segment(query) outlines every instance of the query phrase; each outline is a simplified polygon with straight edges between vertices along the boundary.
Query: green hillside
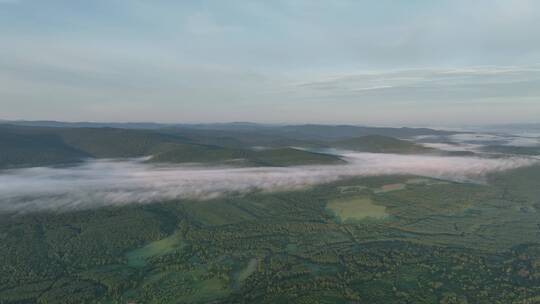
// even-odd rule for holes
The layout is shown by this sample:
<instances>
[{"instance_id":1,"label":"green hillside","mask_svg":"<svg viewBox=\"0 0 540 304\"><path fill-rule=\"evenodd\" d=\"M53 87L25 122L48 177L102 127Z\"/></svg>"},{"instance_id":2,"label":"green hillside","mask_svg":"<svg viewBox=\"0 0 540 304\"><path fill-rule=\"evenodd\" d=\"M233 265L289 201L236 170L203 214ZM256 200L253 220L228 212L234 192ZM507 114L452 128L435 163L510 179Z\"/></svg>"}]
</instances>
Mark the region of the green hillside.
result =
<instances>
[{"instance_id":1,"label":"green hillside","mask_svg":"<svg viewBox=\"0 0 540 304\"><path fill-rule=\"evenodd\" d=\"M188 140L179 136L164 134L146 130L133 130L106 128L79 128L77 129L60 129L56 132L63 140L68 145L83 151L96 158L138 157L149 155L161 150L168 145L178 143L184 143Z\"/></svg>"},{"instance_id":2,"label":"green hillside","mask_svg":"<svg viewBox=\"0 0 540 304\"><path fill-rule=\"evenodd\" d=\"M249 156L250 161L257 165L276 166L312 165L317 164L332 164L345 163L339 157L332 155L311 152L290 148L279 148L277 149L271 149L253 152Z\"/></svg>"},{"instance_id":3,"label":"green hillside","mask_svg":"<svg viewBox=\"0 0 540 304\"><path fill-rule=\"evenodd\" d=\"M343 162L339 157L288 148L275 148L267 150L257 151L252 150L250 146L243 146L234 139L225 136L207 135L198 137L191 133L187 136L176 134L171 131L165 132L150 130L117 129L113 128L64 128L0 126L0 168L42 165L51 165L76 162L88 158L122 158L152 156L151 162L186 163L190 162L201 163L222 163L240 160L237 164L265 166L283 166L317 164L330 164Z\"/></svg>"},{"instance_id":4,"label":"green hillside","mask_svg":"<svg viewBox=\"0 0 540 304\"><path fill-rule=\"evenodd\" d=\"M68 145L58 136L42 134L15 134L0 132L0 168L5 168L25 166L32 166L49 165L74 162L78 161L89 156L88 154Z\"/></svg>"},{"instance_id":5,"label":"green hillside","mask_svg":"<svg viewBox=\"0 0 540 304\"><path fill-rule=\"evenodd\" d=\"M356 138L341 140L333 142L332 147L357 151L376 153L424 153L433 151L433 149L427 148L415 143L386 136L374 135L369 135Z\"/></svg>"},{"instance_id":6,"label":"green hillside","mask_svg":"<svg viewBox=\"0 0 540 304\"><path fill-rule=\"evenodd\" d=\"M171 144L159 146L159 151L154 153L150 161L155 162L181 163L192 162L198 163L217 162L223 162L229 160L244 158L246 153L245 151L238 149L226 148L217 146L184 144Z\"/></svg>"},{"instance_id":7,"label":"green hillside","mask_svg":"<svg viewBox=\"0 0 540 304\"><path fill-rule=\"evenodd\" d=\"M107 158L138 157L150 155L168 145L182 142L183 138L147 131L104 128L79 128L75 129L63 128L45 128L2 126L0 130L0 168L43 165L52 165L76 162L88 158Z\"/></svg>"},{"instance_id":8,"label":"green hillside","mask_svg":"<svg viewBox=\"0 0 540 304\"><path fill-rule=\"evenodd\" d=\"M175 145L169 147L165 151L155 154L150 161L155 162L184 163L188 162L203 163L222 163L234 161L237 164L257 166L288 166L318 164L334 164L345 162L336 156L310 152L291 148L281 148L256 151L245 149L234 149L215 146L193 145Z\"/></svg>"}]
</instances>

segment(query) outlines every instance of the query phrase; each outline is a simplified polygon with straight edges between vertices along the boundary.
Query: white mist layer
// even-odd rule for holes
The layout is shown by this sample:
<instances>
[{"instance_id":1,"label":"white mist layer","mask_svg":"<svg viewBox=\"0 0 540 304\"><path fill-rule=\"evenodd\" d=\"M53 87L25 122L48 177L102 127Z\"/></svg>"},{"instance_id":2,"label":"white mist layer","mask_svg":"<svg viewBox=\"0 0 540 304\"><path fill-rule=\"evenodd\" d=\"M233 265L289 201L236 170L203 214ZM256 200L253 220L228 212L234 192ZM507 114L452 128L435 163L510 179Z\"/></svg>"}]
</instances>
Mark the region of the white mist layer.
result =
<instances>
[{"instance_id":1,"label":"white mist layer","mask_svg":"<svg viewBox=\"0 0 540 304\"><path fill-rule=\"evenodd\" d=\"M173 199L209 199L231 194L242 194L257 191L281 191L298 189L354 176L365 176L409 174L458 181L480 180L487 174L532 165L538 163L537 159L516 157L492 159L472 157L454 157L360 153L346 153L342 155L349 163L344 165L306 166L279 168L258 167L242 168L183 166L159 166L143 163L139 160L123 161L109 160L91 161L77 167L49 168L45 167L0 171L0 211L64 210L89 208L110 205L121 205L133 203L148 203Z\"/></svg>"},{"instance_id":2,"label":"white mist layer","mask_svg":"<svg viewBox=\"0 0 540 304\"><path fill-rule=\"evenodd\" d=\"M432 148L444 151L455 151L453 152L460 151L465 151L476 152L481 151L481 148L485 146L481 145L473 144L460 143L458 144L438 143L422 143L423 146L430 148Z\"/></svg>"}]
</instances>

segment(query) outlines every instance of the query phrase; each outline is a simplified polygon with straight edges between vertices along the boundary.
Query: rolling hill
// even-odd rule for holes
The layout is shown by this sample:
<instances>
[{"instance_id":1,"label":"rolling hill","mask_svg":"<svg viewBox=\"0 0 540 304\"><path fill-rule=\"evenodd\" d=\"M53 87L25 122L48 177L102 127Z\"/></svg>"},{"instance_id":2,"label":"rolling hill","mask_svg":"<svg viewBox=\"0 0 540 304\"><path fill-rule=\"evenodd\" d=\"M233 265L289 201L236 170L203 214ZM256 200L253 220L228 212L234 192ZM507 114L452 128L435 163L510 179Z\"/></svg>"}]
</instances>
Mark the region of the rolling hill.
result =
<instances>
[{"instance_id":1,"label":"rolling hill","mask_svg":"<svg viewBox=\"0 0 540 304\"><path fill-rule=\"evenodd\" d=\"M126 158L148 156L152 156L150 162L185 163L231 163L262 166L283 166L317 164L333 164L343 162L339 157L284 147L259 150L255 151L249 146L242 146L241 142L234 139L216 135L198 136L191 134L185 136L169 132L160 132L152 130L141 130L110 128L72 128L50 127L28 127L4 125L0 127L0 168L8 168L30 166L42 166L71 163L90 158Z\"/></svg>"},{"instance_id":2,"label":"rolling hill","mask_svg":"<svg viewBox=\"0 0 540 304\"><path fill-rule=\"evenodd\" d=\"M0 168L52 165L77 162L87 158L127 158L152 156L150 162L185 163L225 163L239 165L272 166L285 166L315 164L333 164L343 162L338 156L291 148L291 146L310 148L335 148L374 153L425 153L437 151L406 140L396 138L389 136L404 137L422 134L445 134L449 132L426 129L402 128L380 128L349 126L308 125L292 126L275 126L246 123L186 125L136 124L116 124L121 127L110 127L111 124L84 123L30 122L20 122L15 125L5 124L0 126ZM252 147L264 147L256 150Z\"/></svg>"},{"instance_id":3,"label":"rolling hill","mask_svg":"<svg viewBox=\"0 0 540 304\"><path fill-rule=\"evenodd\" d=\"M0 132L0 168L4 168L24 166L37 166L76 162L90 155L74 147L68 145L58 136L46 134L17 134L5 132Z\"/></svg>"},{"instance_id":4,"label":"rolling hill","mask_svg":"<svg viewBox=\"0 0 540 304\"><path fill-rule=\"evenodd\" d=\"M407 154L432 152L434 150L409 141L394 138L386 136L376 135L369 135L356 138L346 139L333 142L331 147L363 152L380 153L402 153Z\"/></svg>"}]
</instances>

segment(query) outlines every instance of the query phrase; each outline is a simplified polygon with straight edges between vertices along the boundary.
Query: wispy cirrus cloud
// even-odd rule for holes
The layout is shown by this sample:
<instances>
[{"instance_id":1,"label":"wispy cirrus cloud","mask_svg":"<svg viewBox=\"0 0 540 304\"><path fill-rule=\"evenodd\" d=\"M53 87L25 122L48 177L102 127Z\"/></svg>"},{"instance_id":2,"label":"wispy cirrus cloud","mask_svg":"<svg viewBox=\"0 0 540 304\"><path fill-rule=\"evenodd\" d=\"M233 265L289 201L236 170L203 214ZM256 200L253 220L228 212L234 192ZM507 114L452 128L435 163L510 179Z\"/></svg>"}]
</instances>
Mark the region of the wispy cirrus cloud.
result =
<instances>
[{"instance_id":1,"label":"wispy cirrus cloud","mask_svg":"<svg viewBox=\"0 0 540 304\"><path fill-rule=\"evenodd\" d=\"M351 73L296 83L294 86L316 90L340 93L348 91L351 92L358 92L372 90L383 90L395 88L430 88L434 89L455 88L465 88L473 85L480 86L485 85L490 86L492 85L526 83L530 82L531 86L540 83L540 65L533 65L529 66L483 66L462 68L430 69L421 69L403 70L380 72Z\"/></svg>"}]
</instances>

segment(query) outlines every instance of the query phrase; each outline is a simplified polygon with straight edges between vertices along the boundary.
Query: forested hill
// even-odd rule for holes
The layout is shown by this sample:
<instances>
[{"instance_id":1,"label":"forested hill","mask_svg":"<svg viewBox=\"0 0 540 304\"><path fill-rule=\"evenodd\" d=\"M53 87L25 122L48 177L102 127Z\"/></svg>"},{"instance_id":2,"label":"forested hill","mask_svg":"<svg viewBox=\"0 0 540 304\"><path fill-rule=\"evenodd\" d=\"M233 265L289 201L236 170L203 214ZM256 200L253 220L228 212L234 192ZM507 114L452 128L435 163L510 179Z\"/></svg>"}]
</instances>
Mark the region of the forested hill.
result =
<instances>
[{"instance_id":1,"label":"forested hill","mask_svg":"<svg viewBox=\"0 0 540 304\"><path fill-rule=\"evenodd\" d=\"M332 143L333 147L363 152L380 153L407 153L411 154L432 152L434 149L427 148L419 144L409 141L386 136L376 135L368 135L356 138L340 140Z\"/></svg>"},{"instance_id":2,"label":"forested hill","mask_svg":"<svg viewBox=\"0 0 540 304\"><path fill-rule=\"evenodd\" d=\"M92 123L78 124L48 122L42 127L38 121L31 126L4 124L0 125L0 168L48 165L71 163L90 158L126 158L152 156L151 161L181 163L186 162L209 163L221 163L234 161L234 165L283 166L314 164L333 164L343 162L336 156L295 149L290 147L319 148L331 147L378 153L421 153L427 151L422 146L382 134L395 134L396 138L424 134L446 134L446 132L427 129L393 128L371 128L367 127L310 125L294 126L270 126L244 123L170 126L157 128L158 124L136 125L141 128L86 127ZM137 124L119 124L119 126L133 126ZM78 127L62 127L67 125L73 125ZM148 125L151 129L142 129Z\"/></svg>"},{"instance_id":3,"label":"forested hill","mask_svg":"<svg viewBox=\"0 0 540 304\"><path fill-rule=\"evenodd\" d=\"M161 132L150 130L137 130L110 128L71 128L27 127L4 125L0 127L0 168L8 168L30 166L51 165L77 162L89 158L126 158L148 156L153 156L150 161L182 163L187 162L210 163L221 163L236 160L242 160L242 164L266 166L281 166L315 164L333 164L343 162L336 156L316 153L288 148L272 148L261 150L253 150L251 146L239 147L231 147L240 145L234 140L218 136L213 137L197 136L185 137L174 132Z\"/></svg>"}]
</instances>

